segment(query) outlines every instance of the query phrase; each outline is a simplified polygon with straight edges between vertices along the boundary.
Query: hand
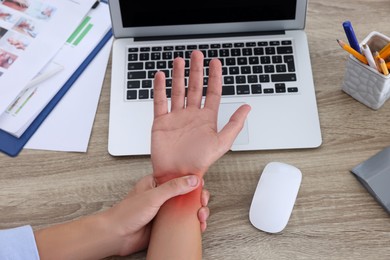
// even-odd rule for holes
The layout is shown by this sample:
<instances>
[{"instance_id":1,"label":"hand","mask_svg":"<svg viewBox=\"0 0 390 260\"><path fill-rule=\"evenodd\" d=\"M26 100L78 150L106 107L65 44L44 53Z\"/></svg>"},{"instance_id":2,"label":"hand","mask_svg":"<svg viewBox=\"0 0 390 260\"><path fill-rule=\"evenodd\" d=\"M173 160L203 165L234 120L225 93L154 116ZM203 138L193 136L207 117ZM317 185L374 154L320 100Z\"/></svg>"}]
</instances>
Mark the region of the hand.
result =
<instances>
[{"instance_id":1,"label":"hand","mask_svg":"<svg viewBox=\"0 0 390 260\"><path fill-rule=\"evenodd\" d=\"M118 244L121 244L120 255L127 255L145 249L149 242L151 226L151 222L164 202L173 197L191 192L203 184L203 180L194 175L190 175L179 178L173 179L157 187L154 179L152 175L147 175L139 181L125 199L106 212L102 213L106 222L113 229L111 233L118 234L119 232L121 238ZM201 230L205 232L207 219L209 216L209 209L207 206L209 198L209 192L203 188L201 199L202 206L198 211L198 218L201 224Z\"/></svg>"},{"instance_id":2,"label":"hand","mask_svg":"<svg viewBox=\"0 0 390 260\"><path fill-rule=\"evenodd\" d=\"M217 120L222 88L222 67L219 59L213 59L210 63L207 93L203 109L201 105L203 88L203 54L199 51L193 51L191 57L191 64L187 98L185 98L184 73L184 59L176 58L173 63L172 89L171 100L171 109L169 113L165 87L165 74L161 72L156 73L154 85L154 120L152 130L151 156L153 168L153 173L160 184L174 177L190 174L196 174L201 177L206 172L210 165L228 151L242 128L250 107L246 105L241 106L231 117L229 121L220 132L217 132Z\"/></svg>"}]
</instances>

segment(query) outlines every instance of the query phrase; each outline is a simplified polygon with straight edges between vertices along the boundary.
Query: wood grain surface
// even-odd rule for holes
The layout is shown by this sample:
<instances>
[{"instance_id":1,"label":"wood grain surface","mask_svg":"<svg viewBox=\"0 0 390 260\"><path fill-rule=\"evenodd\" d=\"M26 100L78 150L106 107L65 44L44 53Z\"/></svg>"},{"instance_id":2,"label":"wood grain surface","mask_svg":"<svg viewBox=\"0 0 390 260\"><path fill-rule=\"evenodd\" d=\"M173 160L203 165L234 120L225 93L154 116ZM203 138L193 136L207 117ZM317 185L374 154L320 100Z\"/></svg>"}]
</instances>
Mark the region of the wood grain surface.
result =
<instances>
[{"instance_id":1,"label":"wood grain surface","mask_svg":"<svg viewBox=\"0 0 390 260\"><path fill-rule=\"evenodd\" d=\"M310 0L305 30L308 38L323 138L323 144L318 149L310 149L240 152L229 152L213 165L205 177L206 187L211 193L210 207L211 211L207 230L203 236L203 255L205 260L275 259L390 259L390 217L367 192L350 172L353 167L386 147L390 145L390 101L377 111L371 110L341 91L347 55L336 42L337 37L347 41L341 25L344 20L352 20L357 37L361 40L372 31L378 31L390 37L390 0L385 0ZM77 218L109 208L121 199L141 176L151 173L150 156L111 157L107 151L109 101L111 66L109 62L91 138L88 153L72 153L30 150L24 150L16 159L0 154L0 228L8 228L28 224L37 229ZM292 164L300 168L303 174L303 180L289 224L281 234L271 235L255 229L248 220L249 206L262 169L269 161L280 161ZM131 256L111 259L145 259L145 251Z\"/></svg>"}]
</instances>

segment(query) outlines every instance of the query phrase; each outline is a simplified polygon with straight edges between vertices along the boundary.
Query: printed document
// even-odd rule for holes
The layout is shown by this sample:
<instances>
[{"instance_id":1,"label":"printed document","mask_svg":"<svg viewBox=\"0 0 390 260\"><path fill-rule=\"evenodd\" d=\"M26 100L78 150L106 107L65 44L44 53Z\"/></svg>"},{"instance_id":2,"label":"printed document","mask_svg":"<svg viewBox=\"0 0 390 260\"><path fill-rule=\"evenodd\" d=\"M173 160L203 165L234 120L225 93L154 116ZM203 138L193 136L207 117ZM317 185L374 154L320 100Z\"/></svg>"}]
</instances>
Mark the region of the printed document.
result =
<instances>
[{"instance_id":1,"label":"printed document","mask_svg":"<svg viewBox=\"0 0 390 260\"><path fill-rule=\"evenodd\" d=\"M111 28L111 23L110 16L107 4L100 4L94 9L90 10L76 29L68 35L66 42L57 54L19 94L11 103L0 117L0 129L1 129L17 137L20 137L36 117L61 88Z\"/></svg>"},{"instance_id":2,"label":"printed document","mask_svg":"<svg viewBox=\"0 0 390 260\"><path fill-rule=\"evenodd\" d=\"M84 18L95 2L97 0L0 0L0 113L3 113L15 98L26 86L56 54L73 31Z\"/></svg>"}]
</instances>

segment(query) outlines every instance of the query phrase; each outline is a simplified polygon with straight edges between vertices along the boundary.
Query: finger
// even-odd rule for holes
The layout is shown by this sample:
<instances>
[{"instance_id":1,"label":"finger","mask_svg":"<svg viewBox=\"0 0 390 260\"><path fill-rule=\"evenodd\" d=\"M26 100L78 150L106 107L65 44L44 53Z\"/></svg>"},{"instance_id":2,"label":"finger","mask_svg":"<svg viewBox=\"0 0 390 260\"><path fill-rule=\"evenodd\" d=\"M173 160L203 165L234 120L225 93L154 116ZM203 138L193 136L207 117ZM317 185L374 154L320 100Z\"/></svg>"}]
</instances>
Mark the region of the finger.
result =
<instances>
[{"instance_id":1,"label":"finger","mask_svg":"<svg viewBox=\"0 0 390 260\"><path fill-rule=\"evenodd\" d=\"M210 194L208 190L204 189L203 189L201 193L201 204L204 208L205 207L209 204L208 203L210 197Z\"/></svg>"},{"instance_id":2,"label":"finger","mask_svg":"<svg viewBox=\"0 0 390 260\"><path fill-rule=\"evenodd\" d=\"M151 200L155 202L155 206L160 206L166 201L176 196L185 194L190 192L196 189L201 183L200 179L195 175L189 175L187 176L181 177L173 179L162 184L151 190Z\"/></svg>"},{"instance_id":3,"label":"finger","mask_svg":"<svg viewBox=\"0 0 390 260\"><path fill-rule=\"evenodd\" d=\"M207 222L201 222L200 225L201 231L202 233L206 231L207 227Z\"/></svg>"},{"instance_id":4,"label":"finger","mask_svg":"<svg viewBox=\"0 0 390 260\"><path fill-rule=\"evenodd\" d=\"M190 70L188 87L187 100L187 107L190 106L196 107L200 108L201 104L203 88L203 53L199 51L195 50L191 53Z\"/></svg>"},{"instance_id":5,"label":"finger","mask_svg":"<svg viewBox=\"0 0 390 260\"><path fill-rule=\"evenodd\" d=\"M249 105L242 105L236 110L230 118L229 121L222 129L219 133L220 143L223 145L219 148L223 149L221 151L222 154L228 151L231 147L234 141L243 127L247 116L251 109Z\"/></svg>"},{"instance_id":6,"label":"finger","mask_svg":"<svg viewBox=\"0 0 390 260\"><path fill-rule=\"evenodd\" d=\"M201 207L198 211L198 218L200 222L206 222L210 214L210 211L208 207Z\"/></svg>"},{"instance_id":7,"label":"finger","mask_svg":"<svg viewBox=\"0 0 390 260\"><path fill-rule=\"evenodd\" d=\"M176 58L173 62L173 67L172 84L171 105L172 111L184 108L185 100L185 94L184 73L184 69L185 63L183 59L181 58Z\"/></svg>"},{"instance_id":8,"label":"finger","mask_svg":"<svg viewBox=\"0 0 390 260\"><path fill-rule=\"evenodd\" d=\"M222 88L222 66L220 60L216 59L214 59L210 62L209 69L209 73L208 82L207 93L205 103L205 108L209 108L210 109L214 112L216 118L217 116L221 98Z\"/></svg>"},{"instance_id":9,"label":"finger","mask_svg":"<svg viewBox=\"0 0 390 260\"><path fill-rule=\"evenodd\" d=\"M155 74L154 83L153 95L154 105L154 118L156 118L167 113L168 113L168 109L166 92L165 79L165 74L160 71Z\"/></svg>"},{"instance_id":10,"label":"finger","mask_svg":"<svg viewBox=\"0 0 390 260\"><path fill-rule=\"evenodd\" d=\"M130 196L134 194L141 193L145 191L149 190L156 187L156 183L154 178L152 174L150 174L143 177L135 184L133 188L128 194L128 196Z\"/></svg>"},{"instance_id":11,"label":"finger","mask_svg":"<svg viewBox=\"0 0 390 260\"><path fill-rule=\"evenodd\" d=\"M204 232L206 230L207 226L207 220L210 214L210 211L208 207L203 207L199 209L198 214L198 218L200 223L201 231Z\"/></svg>"}]
</instances>

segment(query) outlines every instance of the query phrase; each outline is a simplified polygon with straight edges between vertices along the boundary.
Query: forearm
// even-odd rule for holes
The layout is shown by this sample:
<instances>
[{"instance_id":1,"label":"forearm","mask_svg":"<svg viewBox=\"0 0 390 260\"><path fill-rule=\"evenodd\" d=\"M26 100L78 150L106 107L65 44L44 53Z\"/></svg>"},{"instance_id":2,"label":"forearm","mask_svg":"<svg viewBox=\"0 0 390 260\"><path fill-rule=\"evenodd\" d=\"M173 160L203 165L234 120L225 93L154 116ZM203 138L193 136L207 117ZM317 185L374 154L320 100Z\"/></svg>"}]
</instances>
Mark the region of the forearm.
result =
<instances>
[{"instance_id":1,"label":"forearm","mask_svg":"<svg viewBox=\"0 0 390 260\"><path fill-rule=\"evenodd\" d=\"M148 260L162 259L179 260L185 259L192 260L198 260L202 258L201 233L200 224L197 215L198 210L201 206L200 200L202 187L201 187L188 194L173 198L167 201L161 208L153 223L152 232L147 255Z\"/></svg>"},{"instance_id":2,"label":"forearm","mask_svg":"<svg viewBox=\"0 0 390 260\"><path fill-rule=\"evenodd\" d=\"M115 234L110 234L110 229L102 214L97 214L66 223L57 225L40 230L34 232L37 245L40 257L41 260L50 259L100 259L115 254L117 249L121 244L114 238L116 238Z\"/></svg>"}]
</instances>

